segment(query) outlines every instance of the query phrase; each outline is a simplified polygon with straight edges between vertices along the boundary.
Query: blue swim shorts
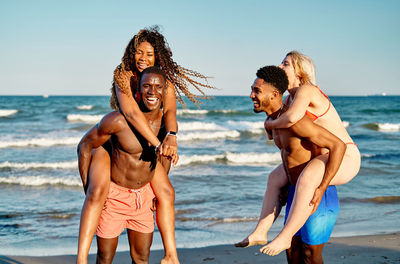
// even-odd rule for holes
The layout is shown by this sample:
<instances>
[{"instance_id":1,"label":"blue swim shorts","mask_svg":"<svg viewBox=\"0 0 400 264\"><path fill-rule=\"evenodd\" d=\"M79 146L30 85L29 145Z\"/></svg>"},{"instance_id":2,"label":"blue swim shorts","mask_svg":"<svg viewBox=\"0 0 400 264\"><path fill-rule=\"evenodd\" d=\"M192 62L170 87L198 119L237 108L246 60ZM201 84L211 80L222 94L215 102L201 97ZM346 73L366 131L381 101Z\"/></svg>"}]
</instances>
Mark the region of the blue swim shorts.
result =
<instances>
[{"instance_id":1,"label":"blue swim shorts","mask_svg":"<svg viewBox=\"0 0 400 264\"><path fill-rule=\"evenodd\" d=\"M295 235L296 236L302 235L301 236L303 242L309 245L317 245L322 244L328 242L337 218L339 210L339 200L337 194L336 186L329 186L325 192L319 205L315 213L311 215L303 226ZM285 224L289 213L295 191L295 186L291 185L289 188L289 192L286 209L285 220Z\"/></svg>"}]
</instances>

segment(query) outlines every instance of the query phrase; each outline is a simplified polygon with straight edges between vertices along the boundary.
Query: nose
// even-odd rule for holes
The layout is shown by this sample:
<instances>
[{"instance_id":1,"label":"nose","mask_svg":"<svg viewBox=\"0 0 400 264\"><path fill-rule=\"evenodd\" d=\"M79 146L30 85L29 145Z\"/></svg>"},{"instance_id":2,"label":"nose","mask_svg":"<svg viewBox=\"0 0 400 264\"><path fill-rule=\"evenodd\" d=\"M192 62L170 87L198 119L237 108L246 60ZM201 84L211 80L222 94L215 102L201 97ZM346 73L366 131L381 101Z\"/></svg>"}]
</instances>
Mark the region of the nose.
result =
<instances>
[{"instance_id":1,"label":"nose","mask_svg":"<svg viewBox=\"0 0 400 264\"><path fill-rule=\"evenodd\" d=\"M281 69L283 69L283 64L281 62L281 64L277 66Z\"/></svg>"},{"instance_id":2,"label":"nose","mask_svg":"<svg viewBox=\"0 0 400 264\"><path fill-rule=\"evenodd\" d=\"M253 91L251 91L250 96L251 100L252 99L254 98L254 94Z\"/></svg>"}]
</instances>

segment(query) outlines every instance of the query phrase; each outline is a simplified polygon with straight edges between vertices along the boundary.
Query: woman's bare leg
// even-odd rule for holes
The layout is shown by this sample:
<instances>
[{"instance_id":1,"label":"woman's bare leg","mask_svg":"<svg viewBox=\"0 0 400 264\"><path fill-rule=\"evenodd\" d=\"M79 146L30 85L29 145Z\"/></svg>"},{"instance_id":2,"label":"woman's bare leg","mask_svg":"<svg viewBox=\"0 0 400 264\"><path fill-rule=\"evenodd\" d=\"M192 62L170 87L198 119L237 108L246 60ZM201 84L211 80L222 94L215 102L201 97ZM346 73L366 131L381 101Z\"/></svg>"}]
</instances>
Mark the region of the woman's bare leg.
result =
<instances>
[{"instance_id":1,"label":"woman's bare leg","mask_svg":"<svg viewBox=\"0 0 400 264\"><path fill-rule=\"evenodd\" d=\"M165 256L161 263L172 263L176 264L179 263L176 247L175 238L175 210L174 208L175 192L170 182L167 174L163 166L158 162L156 167L154 176L151 182L151 185L157 199L156 218L157 225L161 235L164 246L165 252Z\"/></svg>"},{"instance_id":2,"label":"woman's bare leg","mask_svg":"<svg viewBox=\"0 0 400 264\"><path fill-rule=\"evenodd\" d=\"M313 206L310 206L310 202L313 197L315 191L321 182L324 174L329 155L321 155L311 160L302 172L298 179L292 205L285 225L283 229L277 237L272 242L260 249L261 252L270 255L276 255L290 247L290 243L294 235L305 223L313 210ZM338 171L329 185L335 185L347 183L350 180L358 173L360 166L360 157L359 152L356 146L352 147L348 146L345 155Z\"/></svg>"},{"instance_id":3,"label":"woman's bare leg","mask_svg":"<svg viewBox=\"0 0 400 264\"><path fill-rule=\"evenodd\" d=\"M249 236L240 242L235 244L236 247L247 247L257 245L263 245L267 243L267 233L270 228L275 220L278 216L281 210L282 206L279 197L280 197L281 189L288 183L288 179L285 172L284 168L282 164L281 164L272 171L268 177L268 181L266 191L264 197L261 211L260 215L259 220L255 229Z\"/></svg>"},{"instance_id":4,"label":"woman's bare leg","mask_svg":"<svg viewBox=\"0 0 400 264\"><path fill-rule=\"evenodd\" d=\"M78 250L77 263L82 264L87 263L87 259L92 240L98 225L102 209L108 193L110 181L110 169L111 163L109 155L103 147L99 147L92 152L92 157L88 177L88 186L86 195L81 214L78 245Z\"/></svg>"}]
</instances>

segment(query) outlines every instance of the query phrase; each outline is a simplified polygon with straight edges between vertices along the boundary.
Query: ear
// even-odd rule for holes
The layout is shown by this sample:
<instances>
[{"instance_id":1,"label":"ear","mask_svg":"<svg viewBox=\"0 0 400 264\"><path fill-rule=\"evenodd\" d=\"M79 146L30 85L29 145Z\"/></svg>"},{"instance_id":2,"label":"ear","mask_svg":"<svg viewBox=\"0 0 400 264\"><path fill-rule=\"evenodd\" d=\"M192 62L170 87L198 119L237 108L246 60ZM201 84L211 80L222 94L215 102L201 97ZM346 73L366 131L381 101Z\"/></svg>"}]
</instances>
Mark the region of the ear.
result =
<instances>
[{"instance_id":1,"label":"ear","mask_svg":"<svg viewBox=\"0 0 400 264\"><path fill-rule=\"evenodd\" d=\"M272 98L270 99L275 99L279 97L279 93L278 90L274 89L271 96Z\"/></svg>"}]
</instances>

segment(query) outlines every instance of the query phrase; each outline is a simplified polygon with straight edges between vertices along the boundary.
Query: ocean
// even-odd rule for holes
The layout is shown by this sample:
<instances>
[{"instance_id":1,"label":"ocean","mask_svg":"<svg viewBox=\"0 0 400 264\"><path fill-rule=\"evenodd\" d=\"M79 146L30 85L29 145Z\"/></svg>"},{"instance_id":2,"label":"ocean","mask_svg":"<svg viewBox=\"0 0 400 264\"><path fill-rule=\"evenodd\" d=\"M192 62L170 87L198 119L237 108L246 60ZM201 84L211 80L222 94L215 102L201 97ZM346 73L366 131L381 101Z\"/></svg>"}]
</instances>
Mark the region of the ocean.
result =
<instances>
[{"instance_id":1,"label":"ocean","mask_svg":"<svg viewBox=\"0 0 400 264\"><path fill-rule=\"evenodd\" d=\"M76 253L80 213L84 198L77 166L76 145L88 129L98 122L105 113L109 112L108 96L0 96L0 254L15 255L51 255ZM246 96L218 96L202 103L199 108L189 104L187 109L179 109L177 115L179 126L178 140L180 160L177 166L171 169L170 179L176 191L176 240L178 248L189 248L238 242L253 230L259 215L269 172L280 163L280 154L272 141L268 141L263 128L264 114L253 114L251 100ZM362 166L358 175L349 183L338 187L341 208L332 236L343 236L390 233L400 231L399 221L400 217L400 96L339 97L334 95L331 99L353 139L358 145L362 155ZM283 212L270 231L269 238L273 238L282 228ZM129 249L125 232L119 240L118 251ZM153 249L163 248L157 229L154 234ZM97 251L94 241L91 252Z\"/></svg>"}]
</instances>

